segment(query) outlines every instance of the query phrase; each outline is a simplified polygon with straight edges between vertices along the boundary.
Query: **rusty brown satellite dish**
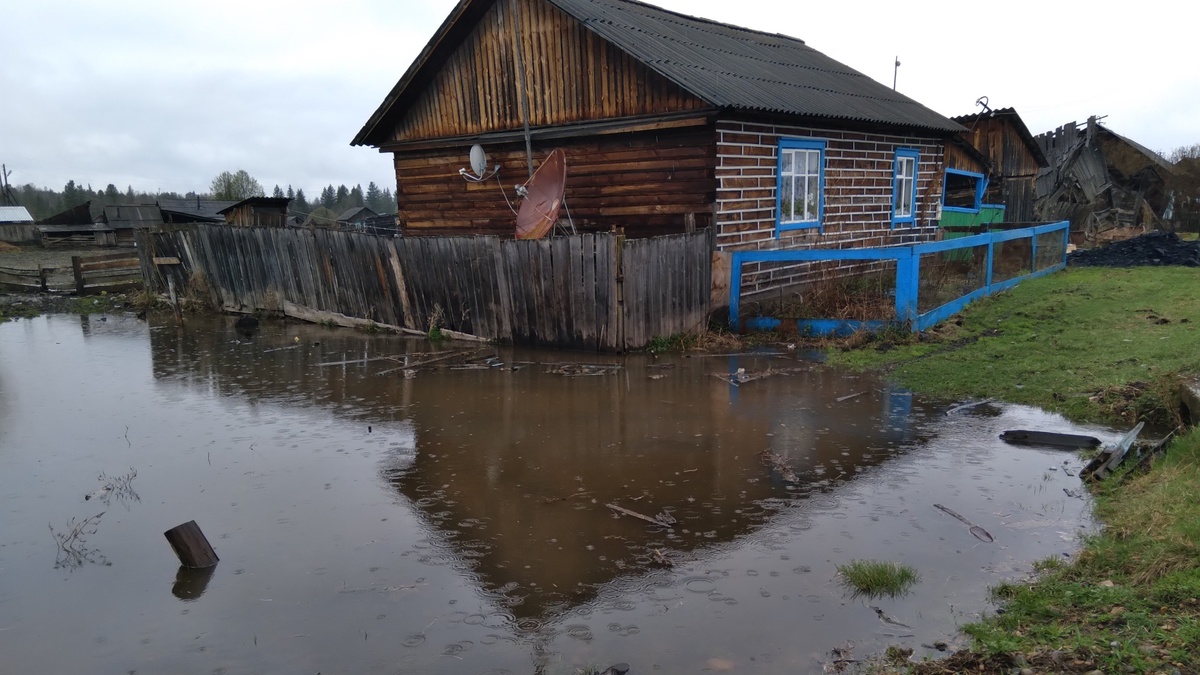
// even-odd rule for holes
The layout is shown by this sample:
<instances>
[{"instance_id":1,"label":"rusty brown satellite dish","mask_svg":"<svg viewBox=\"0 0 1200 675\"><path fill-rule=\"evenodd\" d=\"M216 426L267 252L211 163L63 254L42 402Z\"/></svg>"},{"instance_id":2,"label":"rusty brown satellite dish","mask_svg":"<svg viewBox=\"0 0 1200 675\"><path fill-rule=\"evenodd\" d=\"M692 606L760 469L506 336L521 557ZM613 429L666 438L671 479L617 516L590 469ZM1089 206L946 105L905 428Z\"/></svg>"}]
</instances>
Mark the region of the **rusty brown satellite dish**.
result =
<instances>
[{"instance_id":1,"label":"rusty brown satellite dish","mask_svg":"<svg viewBox=\"0 0 1200 675\"><path fill-rule=\"evenodd\" d=\"M540 239L550 233L556 221L563 202L566 174L565 154L562 149L554 149L526 184L527 193L523 200L517 216L516 225L516 239Z\"/></svg>"}]
</instances>

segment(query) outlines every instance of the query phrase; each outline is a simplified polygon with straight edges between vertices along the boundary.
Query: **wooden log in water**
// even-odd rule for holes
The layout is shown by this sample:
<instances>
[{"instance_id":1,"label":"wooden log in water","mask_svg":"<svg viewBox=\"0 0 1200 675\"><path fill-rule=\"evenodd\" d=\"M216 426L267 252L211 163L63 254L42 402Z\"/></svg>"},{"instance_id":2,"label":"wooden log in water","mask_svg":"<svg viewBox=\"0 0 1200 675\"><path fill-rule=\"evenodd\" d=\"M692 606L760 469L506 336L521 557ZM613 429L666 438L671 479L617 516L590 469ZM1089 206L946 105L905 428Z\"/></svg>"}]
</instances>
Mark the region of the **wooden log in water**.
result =
<instances>
[{"instance_id":1,"label":"wooden log in water","mask_svg":"<svg viewBox=\"0 0 1200 675\"><path fill-rule=\"evenodd\" d=\"M217 564L219 558L194 520L167 530L164 535L184 566L193 569L210 567Z\"/></svg>"}]
</instances>

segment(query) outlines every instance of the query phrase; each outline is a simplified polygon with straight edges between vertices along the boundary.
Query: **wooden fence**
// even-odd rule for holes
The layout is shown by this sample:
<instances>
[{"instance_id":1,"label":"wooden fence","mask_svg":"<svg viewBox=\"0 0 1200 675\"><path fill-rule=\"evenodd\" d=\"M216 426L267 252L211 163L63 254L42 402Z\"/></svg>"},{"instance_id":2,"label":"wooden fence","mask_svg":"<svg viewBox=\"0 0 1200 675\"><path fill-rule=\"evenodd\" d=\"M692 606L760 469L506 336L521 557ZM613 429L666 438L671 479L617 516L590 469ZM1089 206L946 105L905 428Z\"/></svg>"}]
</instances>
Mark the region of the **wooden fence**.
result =
<instances>
[{"instance_id":1,"label":"wooden fence","mask_svg":"<svg viewBox=\"0 0 1200 675\"><path fill-rule=\"evenodd\" d=\"M119 253L85 257L73 256L71 267L40 266L34 269L0 267L0 291L19 293L58 293L82 295L91 295L103 292L118 292L143 287L143 272L137 251L130 250Z\"/></svg>"},{"instance_id":2,"label":"wooden fence","mask_svg":"<svg viewBox=\"0 0 1200 675\"><path fill-rule=\"evenodd\" d=\"M92 295L104 292L120 292L143 287L143 275L138 252L133 251L85 257L72 256L72 266L75 282L76 295Z\"/></svg>"},{"instance_id":3,"label":"wooden fence","mask_svg":"<svg viewBox=\"0 0 1200 675\"><path fill-rule=\"evenodd\" d=\"M622 351L644 347L655 337L681 333L703 325L709 309L711 278L711 232L632 240L612 234L587 234L531 241L502 240L496 237L387 237L347 231L231 227L201 224L138 234L143 273L150 288L163 293L171 279L180 290L208 295L218 306L231 311L279 311L298 318L352 325L370 322L425 334L433 325L485 339L528 345L600 351Z\"/></svg>"}]
</instances>

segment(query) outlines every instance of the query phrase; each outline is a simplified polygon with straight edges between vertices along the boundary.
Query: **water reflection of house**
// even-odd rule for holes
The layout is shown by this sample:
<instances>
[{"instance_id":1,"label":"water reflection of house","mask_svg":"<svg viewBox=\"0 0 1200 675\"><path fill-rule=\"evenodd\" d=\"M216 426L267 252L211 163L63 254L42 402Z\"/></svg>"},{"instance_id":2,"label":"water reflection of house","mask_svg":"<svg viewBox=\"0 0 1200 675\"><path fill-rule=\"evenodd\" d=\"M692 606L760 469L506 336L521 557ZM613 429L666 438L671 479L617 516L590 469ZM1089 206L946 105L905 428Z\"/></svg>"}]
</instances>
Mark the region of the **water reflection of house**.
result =
<instances>
[{"instance_id":1,"label":"water reflection of house","mask_svg":"<svg viewBox=\"0 0 1200 675\"><path fill-rule=\"evenodd\" d=\"M888 401L871 385L869 394L835 407L829 399L867 386L818 368L756 382L740 389L711 376L709 366L694 359L666 369L645 358L612 362L626 366L613 374L575 378L551 373L549 364L529 365L519 370L497 368L419 373L414 379L374 373L396 364L314 367L314 355L301 349L263 353L237 344L229 334L213 331L150 331L155 375L254 401L321 407L337 415L352 415L364 423L405 420L415 432L415 454L382 467L388 479L429 527L430 538L468 571L482 593L500 603L523 598L510 612L542 618L595 598L607 585L649 574L656 550L669 557L695 557L755 534L790 500L830 487L841 471L848 479L880 464L913 433L895 414L899 399ZM608 502L652 516L666 509L679 521L671 531L610 512ZM321 332L320 349L332 354L362 353L362 338ZM786 456L799 481L790 482L760 456L765 449ZM557 359L558 354L504 354L508 360ZM424 351L424 343L387 342L393 354L409 345ZM864 461L862 448L873 450Z\"/></svg>"}]
</instances>

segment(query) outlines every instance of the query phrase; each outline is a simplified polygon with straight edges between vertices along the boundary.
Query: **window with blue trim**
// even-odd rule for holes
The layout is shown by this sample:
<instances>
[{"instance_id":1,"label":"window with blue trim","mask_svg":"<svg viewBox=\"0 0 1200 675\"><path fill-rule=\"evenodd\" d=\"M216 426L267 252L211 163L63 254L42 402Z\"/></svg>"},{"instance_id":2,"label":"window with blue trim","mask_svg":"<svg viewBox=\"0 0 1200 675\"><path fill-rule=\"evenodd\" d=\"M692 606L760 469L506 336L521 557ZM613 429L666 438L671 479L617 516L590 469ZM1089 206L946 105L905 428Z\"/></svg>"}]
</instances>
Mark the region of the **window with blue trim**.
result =
<instances>
[{"instance_id":1,"label":"window with blue trim","mask_svg":"<svg viewBox=\"0 0 1200 675\"><path fill-rule=\"evenodd\" d=\"M919 160L919 154L917 150L903 148L896 151L894 163L893 194L893 224L915 224L915 212L917 168Z\"/></svg>"},{"instance_id":2,"label":"window with blue trim","mask_svg":"<svg viewBox=\"0 0 1200 675\"><path fill-rule=\"evenodd\" d=\"M779 231L820 227L823 213L823 193L825 142L815 140L781 139L779 149L777 214L777 226Z\"/></svg>"},{"instance_id":3,"label":"window with blue trim","mask_svg":"<svg viewBox=\"0 0 1200 675\"><path fill-rule=\"evenodd\" d=\"M983 198L987 185L987 179L982 173L953 169L946 169L943 193L943 210L955 211L969 213L980 213Z\"/></svg>"}]
</instances>

